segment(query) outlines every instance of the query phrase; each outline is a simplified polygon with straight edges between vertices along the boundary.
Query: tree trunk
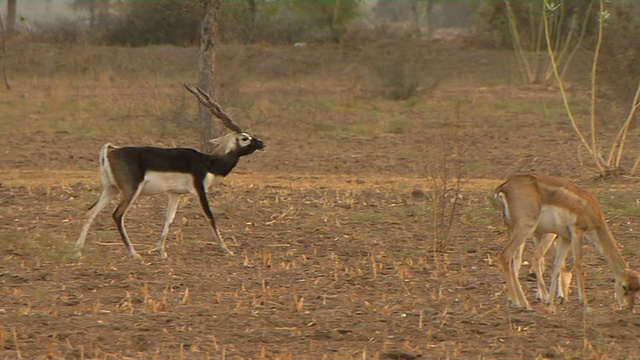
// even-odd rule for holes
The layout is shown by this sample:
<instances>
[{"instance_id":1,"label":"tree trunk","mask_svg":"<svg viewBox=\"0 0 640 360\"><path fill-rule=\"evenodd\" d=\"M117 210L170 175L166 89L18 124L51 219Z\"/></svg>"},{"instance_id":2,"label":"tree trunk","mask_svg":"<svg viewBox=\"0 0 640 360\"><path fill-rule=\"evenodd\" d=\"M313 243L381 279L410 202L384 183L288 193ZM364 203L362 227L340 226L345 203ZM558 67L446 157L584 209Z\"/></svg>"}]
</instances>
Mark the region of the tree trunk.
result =
<instances>
[{"instance_id":1,"label":"tree trunk","mask_svg":"<svg viewBox=\"0 0 640 360\"><path fill-rule=\"evenodd\" d=\"M6 34L4 25L2 19L2 15L0 12L0 47L2 55L2 73L5 86L7 90L11 89L7 76L6 64L7 64L6 39Z\"/></svg>"},{"instance_id":2,"label":"tree trunk","mask_svg":"<svg viewBox=\"0 0 640 360\"><path fill-rule=\"evenodd\" d=\"M17 5L17 0L8 0L7 3L6 33L9 37L10 36L14 34L16 30Z\"/></svg>"},{"instance_id":3,"label":"tree trunk","mask_svg":"<svg viewBox=\"0 0 640 360\"><path fill-rule=\"evenodd\" d=\"M95 22L96 14L95 7L95 3L96 2L93 1L89 2L90 24L90 28L92 35L95 29Z\"/></svg>"},{"instance_id":4,"label":"tree trunk","mask_svg":"<svg viewBox=\"0 0 640 360\"><path fill-rule=\"evenodd\" d=\"M412 0L411 5L411 11L413 16L414 28L417 37L420 38L424 35L426 35L427 39L431 40L431 15L433 4L432 0Z\"/></svg>"},{"instance_id":5,"label":"tree trunk","mask_svg":"<svg viewBox=\"0 0 640 360\"><path fill-rule=\"evenodd\" d=\"M199 66L198 64L198 86L209 94L215 100L214 87L215 59L215 52L217 28L220 5L220 0L208 0L205 5L205 14L201 24L200 33ZM200 104L199 111L200 148L202 152L209 153L213 152L213 147L209 140L222 135L222 126L217 119L212 119L208 110Z\"/></svg>"},{"instance_id":6,"label":"tree trunk","mask_svg":"<svg viewBox=\"0 0 640 360\"><path fill-rule=\"evenodd\" d=\"M247 10L249 18L249 22L247 31L246 40L248 43L252 43L254 41L255 31L255 26L257 19L257 7L256 0L249 0L247 7Z\"/></svg>"},{"instance_id":7,"label":"tree trunk","mask_svg":"<svg viewBox=\"0 0 640 360\"><path fill-rule=\"evenodd\" d=\"M422 30L425 34L428 40L432 40L432 20L431 16L433 7L433 1L431 0L426 0L426 5L424 17L424 25L422 29Z\"/></svg>"},{"instance_id":8,"label":"tree trunk","mask_svg":"<svg viewBox=\"0 0 640 360\"><path fill-rule=\"evenodd\" d=\"M420 38L421 34L421 23L420 19L421 15L419 9L418 0L412 0L411 5L411 11L413 16L414 24L414 29L416 38Z\"/></svg>"}]
</instances>

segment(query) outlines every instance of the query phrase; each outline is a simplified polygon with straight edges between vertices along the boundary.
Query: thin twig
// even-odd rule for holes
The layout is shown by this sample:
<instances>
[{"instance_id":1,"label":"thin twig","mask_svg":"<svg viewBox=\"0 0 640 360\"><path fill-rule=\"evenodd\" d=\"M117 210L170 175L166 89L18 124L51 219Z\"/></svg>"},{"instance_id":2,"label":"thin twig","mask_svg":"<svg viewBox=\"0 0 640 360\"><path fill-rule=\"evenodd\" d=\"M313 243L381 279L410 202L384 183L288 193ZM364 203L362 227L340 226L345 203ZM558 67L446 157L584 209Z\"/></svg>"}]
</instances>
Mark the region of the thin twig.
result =
<instances>
[{"instance_id":1,"label":"thin twig","mask_svg":"<svg viewBox=\"0 0 640 360\"><path fill-rule=\"evenodd\" d=\"M18 359L22 359L21 352L19 347L19 343L17 333L15 328L16 327L12 328L13 336L16 350L16 354Z\"/></svg>"},{"instance_id":2,"label":"thin twig","mask_svg":"<svg viewBox=\"0 0 640 360\"><path fill-rule=\"evenodd\" d=\"M614 146L612 148L612 153L615 148L615 145L619 143L619 147L614 165L616 169L619 167L621 160L625 143L630 125L635 116L640 105L640 83L639 81L629 114L624 123L614 142Z\"/></svg>"},{"instance_id":3,"label":"thin twig","mask_svg":"<svg viewBox=\"0 0 640 360\"><path fill-rule=\"evenodd\" d=\"M545 37L547 45L547 49L553 70L554 76L558 84L561 93L564 106L571 123L571 124L579 138L591 156L601 174L605 174L605 170L599 160L596 153L596 149L590 146L579 127L568 100L568 95L561 77L558 68L554 53L552 48L547 9L548 2L545 0L543 7L543 18L545 29Z\"/></svg>"},{"instance_id":4,"label":"thin twig","mask_svg":"<svg viewBox=\"0 0 640 360\"><path fill-rule=\"evenodd\" d=\"M597 152L596 129L596 83L597 67L602 43L604 22L603 13L604 15L604 1L600 0L599 3L600 6L598 31L596 46L594 52L591 73L591 92L590 115L591 137L591 147L594 152Z\"/></svg>"},{"instance_id":5,"label":"thin twig","mask_svg":"<svg viewBox=\"0 0 640 360\"><path fill-rule=\"evenodd\" d=\"M567 70L572 59L579 48L585 36L588 25L588 20L590 16L593 2L589 2L588 7L584 16L584 20L582 26L581 32L575 45L572 50L569 54L566 61L564 63L563 68L561 72L561 76L564 77L564 75Z\"/></svg>"}]
</instances>

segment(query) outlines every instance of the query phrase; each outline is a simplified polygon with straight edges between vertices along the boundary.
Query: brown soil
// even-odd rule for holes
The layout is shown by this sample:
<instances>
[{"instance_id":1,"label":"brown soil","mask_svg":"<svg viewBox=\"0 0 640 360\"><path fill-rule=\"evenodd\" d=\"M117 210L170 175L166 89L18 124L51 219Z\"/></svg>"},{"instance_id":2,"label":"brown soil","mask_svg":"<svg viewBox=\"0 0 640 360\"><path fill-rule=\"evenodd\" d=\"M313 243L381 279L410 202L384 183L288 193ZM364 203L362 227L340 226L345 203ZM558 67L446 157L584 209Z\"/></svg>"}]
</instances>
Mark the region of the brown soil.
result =
<instances>
[{"instance_id":1,"label":"brown soil","mask_svg":"<svg viewBox=\"0 0 640 360\"><path fill-rule=\"evenodd\" d=\"M128 258L107 211L94 221L81 262L70 259L73 245L82 225L84 210L99 194L96 154L103 142L153 143L154 134L122 136L114 140L110 135L10 130L0 136L0 331L0 359L361 359L408 358L513 359L637 359L640 316L614 310L612 277L604 259L589 244L584 256L591 313L585 314L572 292L571 301L557 306L556 314L534 299L535 282L522 271L523 283L534 310L527 312L508 307L502 274L495 261L507 236L500 215L487 199L493 188L510 173L535 171L568 177L598 194L632 194L638 183L634 179L596 180L576 160L577 139L563 117L541 124L536 115L499 118L475 106L488 98L505 100L540 99L557 104L557 92L547 88L508 86L516 76L510 58L504 53L441 45L433 48L422 46L424 67L449 74L437 88L421 90L420 101L430 102L445 118L425 124L423 131L364 137L349 135L318 139L307 115L323 109L304 109L305 97L351 91L348 84L338 90L279 84L273 68L264 86L240 88L241 93L270 100L266 106L285 98L290 106L275 117L252 123L252 129L281 127L266 134L267 151L242 160L235 171L211 193L211 202L222 233L235 256L224 257L211 241L210 230L194 199L184 199L170 233L166 261L144 251L154 246L163 222L164 197L140 199L130 213L127 226L135 247L144 255L142 263ZM476 166L466 171L453 225L444 250L434 254L433 226L426 210L435 196L429 191L431 164L423 157L444 133L453 133L453 109L439 109L438 104L457 98L464 104L458 143L464 144L466 162ZM70 70L64 58L92 57L88 63L117 67L116 58L125 56L132 66L153 67L170 73L194 66L186 48L120 49L30 47L9 68L21 74L32 68L35 77L64 77ZM378 44L366 48L314 47L305 57L289 49L246 48L235 53L260 73L259 64L292 72L281 75L296 80L317 73L336 74L349 66L357 73L364 59L398 50ZM631 264L638 267L637 214L618 214L607 217ZM363 102L372 108L347 110L335 123L354 121L393 104L375 94ZM49 89L17 83L13 91L1 93L11 99L37 98L46 103L50 97ZM158 92L179 94L178 84L157 85ZM324 140L329 151L309 150ZM401 115L419 118L424 115L410 109ZM128 67L115 75L126 83ZM426 190L425 198L411 193L415 188ZM25 122L34 121L24 109ZM636 195L622 201L637 202Z\"/></svg>"}]
</instances>

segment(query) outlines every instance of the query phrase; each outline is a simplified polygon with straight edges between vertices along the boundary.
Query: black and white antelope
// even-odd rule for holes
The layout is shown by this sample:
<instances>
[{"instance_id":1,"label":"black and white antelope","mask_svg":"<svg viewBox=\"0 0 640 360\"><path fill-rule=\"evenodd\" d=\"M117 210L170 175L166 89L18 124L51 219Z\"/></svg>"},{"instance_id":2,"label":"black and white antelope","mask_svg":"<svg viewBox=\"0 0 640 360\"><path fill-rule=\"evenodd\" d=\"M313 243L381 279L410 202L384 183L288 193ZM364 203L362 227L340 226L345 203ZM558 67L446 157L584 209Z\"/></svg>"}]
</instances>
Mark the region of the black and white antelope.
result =
<instances>
[{"instance_id":1,"label":"black and white antelope","mask_svg":"<svg viewBox=\"0 0 640 360\"><path fill-rule=\"evenodd\" d=\"M185 85L186 89L195 95L200 102L232 132L209 141L217 146L211 154L205 154L189 148L118 147L108 143L103 146L99 158L103 190L100 197L88 210L87 217L75 247L77 256L80 257L88 231L97 214L120 194L120 201L113 214L118 231L130 255L135 258L141 257L134 249L124 226L124 218L129 208L139 196L146 196L164 193L168 193L168 203L164 225L160 238L155 249L162 258L166 258L165 245L169 227L174 220L181 195L190 194L197 196L203 211L210 222L214 236L221 250L226 254L232 254L225 244L217 229L213 214L208 203L207 192L215 177L224 177L230 173L241 157L252 153L265 147L262 141L244 132L205 91Z\"/></svg>"}]
</instances>

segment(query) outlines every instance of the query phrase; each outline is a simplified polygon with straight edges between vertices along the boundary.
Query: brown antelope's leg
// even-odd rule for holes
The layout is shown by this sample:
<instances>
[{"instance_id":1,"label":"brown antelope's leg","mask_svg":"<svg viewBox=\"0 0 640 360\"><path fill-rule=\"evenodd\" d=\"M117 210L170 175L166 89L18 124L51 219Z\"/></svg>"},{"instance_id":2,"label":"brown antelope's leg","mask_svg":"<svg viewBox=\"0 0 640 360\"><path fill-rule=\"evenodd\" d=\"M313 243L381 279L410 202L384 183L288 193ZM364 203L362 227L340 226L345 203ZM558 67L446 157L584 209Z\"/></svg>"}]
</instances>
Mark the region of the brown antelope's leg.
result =
<instances>
[{"instance_id":1,"label":"brown antelope's leg","mask_svg":"<svg viewBox=\"0 0 640 360\"><path fill-rule=\"evenodd\" d=\"M510 227L509 241L499 256L499 261L506 278L506 284L509 294L510 299L515 306L522 307L529 310L530 306L523 291L516 272L516 268L514 265L514 260L526 240L532 236L536 225L524 224L515 224Z\"/></svg>"},{"instance_id":2,"label":"brown antelope's leg","mask_svg":"<svg viewBox=\"0 0 640 360\"><path fill-rule=\"evenodd\" d=\"M571 242L574 261L574 265L573 267L577 277L578 296L581 303L583 304L585 311L589 311L588 302L586 296L585 288L584 283L584 275L582 267L582 239L585 232L577 231L573 234L573 238Z\"/></svg>"},{"instance_id":3,"label":"brown antelope's leg","mask_svg":"<svg viewBox=\"0 0 640 360\"><path fill-rule=\"evenodd\" d=\"M520 246L516 252L513 261L513 267L516 274L519 274L522 263L523 255L525 249L526 241L525 240Z\"/></svg>"}]
</instances>

